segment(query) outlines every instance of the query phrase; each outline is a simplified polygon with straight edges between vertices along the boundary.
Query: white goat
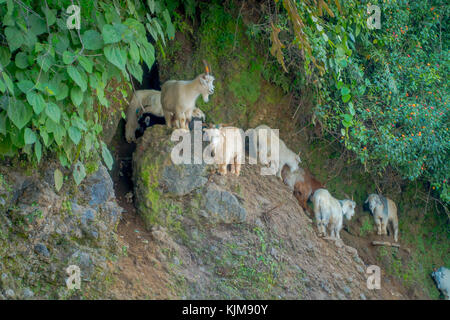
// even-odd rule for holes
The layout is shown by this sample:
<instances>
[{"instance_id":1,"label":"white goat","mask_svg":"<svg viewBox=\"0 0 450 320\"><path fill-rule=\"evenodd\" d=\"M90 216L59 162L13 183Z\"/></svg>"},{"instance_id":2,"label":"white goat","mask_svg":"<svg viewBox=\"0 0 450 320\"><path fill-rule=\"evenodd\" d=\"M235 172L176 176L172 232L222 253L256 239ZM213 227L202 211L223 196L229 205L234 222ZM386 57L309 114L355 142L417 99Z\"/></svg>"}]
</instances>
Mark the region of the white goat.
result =
<instances>
[{"instance_id":1,"label":"white goat","mask_svg":"<svg viewBox=\"0 0 450 320\"><path fill-rule=\"evenodd\" d=\"M262 164L269 165L269 160L273 162L276 172L277 177L281 178L281 172L285 164L287 164L292 172L298 169L298 166L301 161L300 157L288 148L285 144L271 128L266 125L260 125L254 129L254 134L253 141L255 150L258 150L260 161L262 160ZM259 140L259 135L262 130L266 131L267 141L266 139L267 153L267 157L265 157L264 153L261 147L261 144ZM272 135L278 142L278 155L276 150L271 150ZM276 144L275 140L273 144ZM270 133L273 132L273 135Z\"/></svg>"},{"instance_id":2,"label":"white goat","mask_svg":"<svg viewBox=\"0 0 450 320\"><path fill-rule=\"evenodd\" d=\"M231 164L231 172L238 176L240 175L241 164L243 163L245 153L243 139L242 130L234 127L224 127L222 128L209 128L204 130L205 134L205 140L211 141L210 145L214 155L214 161L219 167L219 172L222 176L227 174L227 168L228 164Z\"/></svg>"},{"instance_id":3,"label":"white goat","mask_svg":"<svg viewBox=\"0 0 450 320\"><path fill-rule=\"evenodd\" d=\"M375 194L370 194L364 204L368 204L371 212L374 218L375 222L377 226L377 235L387 235L387 226L389 222L392 224L394 231L394 239L396 243L398 240L398 223L397 208L395 203L390 199L381 195Z\"/></svg>"},{"instance_id":4,"label":"white goat","mask_svg":"<svg viewBox=\"0 0 450 320\"><path fill-rule=\"evenodd\" d=\"M202 121L203 122L205 121L206 117L204 113L198 108L194 108L193 112L192 113L192 119L198 119Z\"/></svg>"},{"instance_id":5,"label":"white goat","mask_svg":"<svg viewBox=\"0 0 450 320\"><path fill-rule=\"evenodd\" d=\"M126 140L129 143L136 141L135 132L138 127L138 116L144 112L148 112L161 117L164 115L162 111L161 100L161 92L156 90L138 90L134 92L134 93L130 103L128 107L126 115L127 119L125 131Z\"/></svg>"},{"instance_id":6,"label":"white goat","mask_svg":"<svg viewBox=\"0 0 450 320\"><path fill-rule=\"evenodd\" d=\"M214 86L213 82L215 78L209 74L209 68L205 61L206 73L201 74L191 81L185 81L171 80L167 81L162 85L161 96L161 102L166 122L169 127L173 126L179 128L188 129L188 125L192 117L192 114L195 107L195 103L199 95L202 95L204 101L209 102L209 95L214 94Z\"/></svg>"},{"instance_id":7,"label":"white goat","mask_svg":"<svg viewBox=\"0 0 450 320\"><path fill-rule=\"evenodd\" d=\"M317 189L311 198L314 205L314 210L319 236L327 237L327 227L330 223L331 237L338 239L340 239L340 234L343 224L343 217L345 216L347 220L350 220L354 214L354 210L356 206L355 202L351 200L338 200L331 196L327 189Z\"/></svg>"}]
</instances>

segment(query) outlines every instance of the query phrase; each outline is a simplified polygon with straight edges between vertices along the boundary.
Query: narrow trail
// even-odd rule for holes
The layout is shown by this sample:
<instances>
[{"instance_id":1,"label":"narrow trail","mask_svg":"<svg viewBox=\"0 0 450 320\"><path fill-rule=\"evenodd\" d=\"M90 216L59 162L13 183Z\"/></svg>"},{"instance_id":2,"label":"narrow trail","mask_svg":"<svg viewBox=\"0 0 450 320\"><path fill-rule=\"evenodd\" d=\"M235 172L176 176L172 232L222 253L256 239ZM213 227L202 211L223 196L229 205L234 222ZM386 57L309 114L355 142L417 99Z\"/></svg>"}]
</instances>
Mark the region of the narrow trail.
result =
<instances>
[{"instance_id":1,"label":"narrow trail","mask_svg":"<svg viewBox=\"0 0 450 320\"><path fill-rule=\"evenodd\" d=\"M113 179L115 192L118 203L124 210L122 217L117 230L122 249L122 254L118 262L118 273L110 293L112 299L162 299L175 298L168 292L166 274L155 257L155 251L152 245L152 237L150 232L146 230L144 223L141 218L137 213L133 198L128 197L133 193L132 170L131 161L136 145L127 143L123 133L124 122L122 119L113 142L113 147L116 165L115 165L111 174Z\"/></svg>"}]
</instances>

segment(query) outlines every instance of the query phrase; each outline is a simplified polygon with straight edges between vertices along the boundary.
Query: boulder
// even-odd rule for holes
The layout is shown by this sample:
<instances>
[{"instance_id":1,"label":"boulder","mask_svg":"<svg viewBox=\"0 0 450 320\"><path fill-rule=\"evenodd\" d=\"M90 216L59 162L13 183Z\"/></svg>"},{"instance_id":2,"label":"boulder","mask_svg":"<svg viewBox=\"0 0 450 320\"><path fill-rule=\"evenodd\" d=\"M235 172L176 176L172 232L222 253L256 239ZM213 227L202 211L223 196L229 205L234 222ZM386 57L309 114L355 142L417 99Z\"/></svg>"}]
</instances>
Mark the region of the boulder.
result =
<instances>
[{"instance_id":1,"label":"boulder","mask_svg":"<svg viewBox=\"0 0 450 320\"><path fill-rule=\"evenodd\" d=\"M231 193L219 187L216 184L212 183L206 187L206 191L204 195L204 208L210 215L212 217L216 219L220 222L229 223L235 223L244 222L246 218L246 212L245 208L241 205L236 197Z\"/></svg>"}]
</instances>

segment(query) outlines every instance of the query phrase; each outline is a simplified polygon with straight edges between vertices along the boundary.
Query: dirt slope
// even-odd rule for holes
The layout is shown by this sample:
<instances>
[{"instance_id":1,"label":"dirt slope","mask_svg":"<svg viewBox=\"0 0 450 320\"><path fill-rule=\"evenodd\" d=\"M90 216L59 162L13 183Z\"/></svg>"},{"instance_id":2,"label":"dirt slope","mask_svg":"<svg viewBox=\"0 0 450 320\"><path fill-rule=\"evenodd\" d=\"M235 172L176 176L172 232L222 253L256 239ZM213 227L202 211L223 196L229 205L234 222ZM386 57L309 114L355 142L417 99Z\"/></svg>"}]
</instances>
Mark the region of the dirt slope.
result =
<instances>
[{"instance_id":1,"label":"dirt slope","mask_svg":"<svg viewBox=\"0 0 450 320\"><path fill-rule=\"evenodd\" d=\"M286 186L277 177L260 175L258 166L244 165L240 178L217 175L211 167L205 169L207 182L202 186L183 195L177 195L167 191L167 181L163 179L165 168L171 167L167 149L163 151L154 148L165 144L169 145L169 131L163 126L148 129L138 144L134 159L139 159L135 167L135 183L138 211L144 220L136 217L130 205L118 230L126 250L126 256L120 260L118 278L111 293L112 297L130 299L163 298L222 299L238 298L251 299L259 298L280 299L396 299L407 298L387 283L378 291L367 290L366 285L365 265L354 248L317 237L311 220L302 210ZM223 200L225 195L231 195L246 210L245 219L240 223L219 218L208 212L205 204L211 196L211 190L221 190ZM151 211L149 201L152 197L147 189L149 185L158 187L150 190L159 194L159 203L165 205ZM136 176L145 176L144 171L149 172L154 183L144 185ZM156 170L152 173L152 168L145 165L151 163ZM154 220L156 210L159 218ZM146 232L145 225L152 231Z\"/></svg>"}]
</instances>

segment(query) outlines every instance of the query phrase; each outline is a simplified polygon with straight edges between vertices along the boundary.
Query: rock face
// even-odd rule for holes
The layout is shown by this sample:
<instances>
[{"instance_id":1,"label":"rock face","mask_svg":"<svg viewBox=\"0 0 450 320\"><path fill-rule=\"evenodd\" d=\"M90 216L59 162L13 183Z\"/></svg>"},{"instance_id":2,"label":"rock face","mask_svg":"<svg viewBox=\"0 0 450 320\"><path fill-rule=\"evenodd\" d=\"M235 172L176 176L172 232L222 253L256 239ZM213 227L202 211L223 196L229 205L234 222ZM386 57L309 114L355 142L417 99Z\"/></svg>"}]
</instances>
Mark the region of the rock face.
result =
<instances>
[{"instance_id":1,"label":"rock face","mask_svg":"<svg viewBox=\"0 0 450 320\"><path fill-rule=\"evenodd\" d=\"M449 269L445 267L441 267L437 270L431 273L431 275L435 281L438 288L442 293L447 300L450 300L450 269Z\"/></svg>"},{"instance_id":2,"label":"rock face","mask_svg":"<svg viewBox=\"0 0 450 320\"><path fill-rule=\"evenodd\" d=\"M205 178L206 172L206 166L197 164L187 165L182 164L177 166L173 165L164 167L162 174L161 180L161 184L167 189L167 191L176 195L181 196L185 195L200 187L204 186L207 182L207 178Z\"/></svg>"},{"instance_id":3,"label":"rock face","mask_svg":"<svg viewBox=\"0 0 450 320\"><path fill-rule=\"evenodd\" d=\"M158 278L170 279L155 285L155 289L164 286L170 288L170 296L193 299L375 299L387 296L386 290L369 290L366 285L365 264L359 257L356 250L340 242L328 241L317 237L312 221L303 211L289 189L275 176L260 176L260 166L243 164L240 178L232 175L222 176L214 173L214 166L196 165L176 165L171 162L170 154L174 143L170 140L171 130L160 125L147 129L137 143L137 149L133 156L133 175L137 208L151 234L152 241L149 246L153 252L150 259Z\"/></svg>"},{"instance_id":4,"label":"rock face","mask_svg":"<svg viewBox=\"0 0 450 320\"><path fill-rule=\"evenodd\" d=\"M80 295L87 297L97 297L110 270L111 261L116 260L118 245L115 230L120 218L122 210L115 201L113 183L105 167L101 163L95 172L87 177L78 188L67 182L59 193L54 190L53 173L56 163L49 163L46 167L40 168L39 172L28 173L3 165L0 171L0 210L0 297L20 299L44 299L67 298ZM79 266L82 280L80 292L70 292L64 282L68 276L66 270L69 265Z\"/></svg>"},{"instance_id":5,"label":"rock face","mask_svg":"<svg viewBox=\"0 0 450 320\"><path fill-rule=\"evenodd\" d=\"M240 204L236 197L231 193L223 189L222 189L213 183L206 188L204 206L205 211L220 221L227 223L238 222L244 222L246 217L246 211L244 207Z\"/></svg>"}]
</instances>

